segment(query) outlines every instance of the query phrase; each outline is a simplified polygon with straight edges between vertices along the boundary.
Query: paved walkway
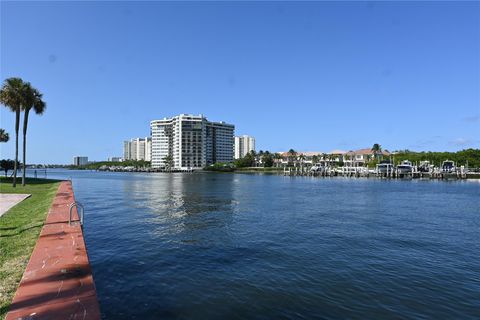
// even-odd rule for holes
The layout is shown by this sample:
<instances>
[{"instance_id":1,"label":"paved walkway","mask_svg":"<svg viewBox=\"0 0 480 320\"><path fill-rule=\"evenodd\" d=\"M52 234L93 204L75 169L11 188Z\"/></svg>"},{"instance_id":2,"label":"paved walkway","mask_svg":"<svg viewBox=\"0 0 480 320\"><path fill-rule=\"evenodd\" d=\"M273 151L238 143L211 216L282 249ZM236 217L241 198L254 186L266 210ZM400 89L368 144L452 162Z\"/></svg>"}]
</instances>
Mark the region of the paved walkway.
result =
<instances>
[{"instance_id":1,"label":"paved walkway","mask_svg":"<svg viewBox=\"0 0 480 320\"><path fill-rule=\"evenodd\" d=\"M82 230L79 224L68 225L69 213L69 204L75 200L70 182L62 182L60 185L40 235L8 313L5 319L100 319L100 314L95 287L85 245ZM74 217L78 219L75 209Z\"/></svg>"},{"instance_id":2,"label":"paved walkway","mask_svg":"<svg viewBox=\"0 0 480 320\"><path fill-rule=\"evenodd\" d=\"M5 213L11 208L20 202L27 198L31 196L31 194L10 194L0 193L0 217Z\"/></svg>"}]
</instances>

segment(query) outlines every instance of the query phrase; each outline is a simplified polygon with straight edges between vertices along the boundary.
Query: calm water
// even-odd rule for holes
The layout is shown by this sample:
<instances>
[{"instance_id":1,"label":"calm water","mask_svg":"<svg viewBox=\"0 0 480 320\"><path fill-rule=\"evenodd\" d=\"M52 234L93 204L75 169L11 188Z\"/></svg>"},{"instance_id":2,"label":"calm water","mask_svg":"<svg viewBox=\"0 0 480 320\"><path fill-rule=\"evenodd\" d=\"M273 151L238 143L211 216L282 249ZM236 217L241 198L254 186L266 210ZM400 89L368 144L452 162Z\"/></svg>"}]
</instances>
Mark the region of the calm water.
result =
<instances>
[{"instance_id":1,"label":"calm water","mask_svg":"<svg viewBox=\"0 0 480 320\"><path fill-rule=\"evenodd\" d=\"M48 177L73 177L76 198L86 206L85 235L103 316L107 319L421 319L480 319L480 182L396 181L332 178L293 178L280 176L202 173L184 174L105 173L72 171L56 171Z\"/></svg>"}]
</instances>

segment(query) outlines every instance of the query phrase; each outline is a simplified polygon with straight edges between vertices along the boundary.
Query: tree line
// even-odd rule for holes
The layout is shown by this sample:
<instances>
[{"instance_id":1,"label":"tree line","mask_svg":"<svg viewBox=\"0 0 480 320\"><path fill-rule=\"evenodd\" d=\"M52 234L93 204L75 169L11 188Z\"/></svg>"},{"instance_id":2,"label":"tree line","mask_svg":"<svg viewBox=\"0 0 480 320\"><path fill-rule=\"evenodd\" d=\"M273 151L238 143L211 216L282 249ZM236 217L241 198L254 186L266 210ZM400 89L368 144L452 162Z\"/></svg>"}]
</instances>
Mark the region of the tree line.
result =
<instances>
[{"instance_id":1,"label":"tree line","mask_svg":"<svg viewBox=\"0 0 480 320\"><path fill-rule=\"evenodd\" d=\"M437 166L441 166L443 161L447 160L451 160L455 162L457 166L463 165L472 168L480 168L480 149L475 149L471 148L455 152L417 152L408 150L404 150L398 151L394 153L393 158L397 164L403 160L409 160L413 162L430 161L433 165Z\"/></svg>"},{"instance_id":2,"label":"tree line","mask_svg":"<svg viewBox=\"0 0 480 320\"><path fill-rule=\"evenodd\" d=\"M257 153L253 150L248 153L242 158L236 159L233 163L236 168L255 167L257 164L257 162L261 162L264 167L273 167L275 159L280 159L282 158L280 154L261 150Z\"/></svg>"},{"instance_id":3,"label":"tree line","mask_svg":"<svg viewBox=\"0 0 480 320\"><path fill-rule=\"evenodd\" d=\"M150 163L149 161L141 160L125 160L123 161L114 161L116 162L108 161L103 161L90 163L82 166L69 166L69 168L83 170L81 169L92 170L97 170L101 167L103 166L107 166L112 167L112 166L121 167L132 167L139 168L150 167Z\"/></svg>"}]
</instances>

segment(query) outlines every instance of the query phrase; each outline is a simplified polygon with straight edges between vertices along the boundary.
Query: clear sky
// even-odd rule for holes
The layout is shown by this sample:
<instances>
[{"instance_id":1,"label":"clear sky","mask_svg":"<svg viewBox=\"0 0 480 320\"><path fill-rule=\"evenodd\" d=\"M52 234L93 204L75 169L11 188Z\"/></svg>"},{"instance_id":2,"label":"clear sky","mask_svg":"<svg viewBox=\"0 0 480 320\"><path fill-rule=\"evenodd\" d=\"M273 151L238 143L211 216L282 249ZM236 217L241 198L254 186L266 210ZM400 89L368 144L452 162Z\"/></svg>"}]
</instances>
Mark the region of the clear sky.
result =
<instances>
[{"instance_id":1,"label":"clear sky","mask_svg":"<svg viewBox=\"0 0 480 320\"><path fill-rule=\"evenodd\" d=\"M141 2L7 2L1 1L1 80L13 76L20 76L42 91L48 107L44 116L30 116L28 163L70 163L74 155L86 155L92 160L103 160L110 156L122 156L122 140L149 135L149 121L182 113L204 114L212 121L225 121L236 125L236 134L255 135L258 150L282 151L292 148L299 151L353 150L379 143L387 150L405 149L438 151L480 147L480 2ZM2 106L0 126L11 134L11 142L1 145L1 158L14 158L14 116Z\"/></svg>"}]
</instances>

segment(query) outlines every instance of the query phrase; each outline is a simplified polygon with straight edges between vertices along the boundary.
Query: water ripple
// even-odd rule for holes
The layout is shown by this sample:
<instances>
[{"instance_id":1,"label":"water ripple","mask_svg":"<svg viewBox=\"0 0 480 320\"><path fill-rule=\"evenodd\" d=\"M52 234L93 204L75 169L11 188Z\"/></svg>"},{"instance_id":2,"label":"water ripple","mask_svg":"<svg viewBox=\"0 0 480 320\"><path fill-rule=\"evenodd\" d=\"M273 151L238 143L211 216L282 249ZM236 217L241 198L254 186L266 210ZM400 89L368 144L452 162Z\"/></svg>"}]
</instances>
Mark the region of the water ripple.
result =
<instances>
[{"instance_id":1,"label":"water ripple","mask_svg":"<svg viewBox=\"0 0 480 320\"><path fill-rule=\"evenodd\" d=\"M366 180L362 179L323 179L295 178L265 175L203 174L132 174L81 172L68 171L67 176L73 176L76 198L87 206L85 232L103 317L107 319L428 319L478 319L480 307L480 231L480 184L464 182Z\"/></svg>"}]
</instances>

